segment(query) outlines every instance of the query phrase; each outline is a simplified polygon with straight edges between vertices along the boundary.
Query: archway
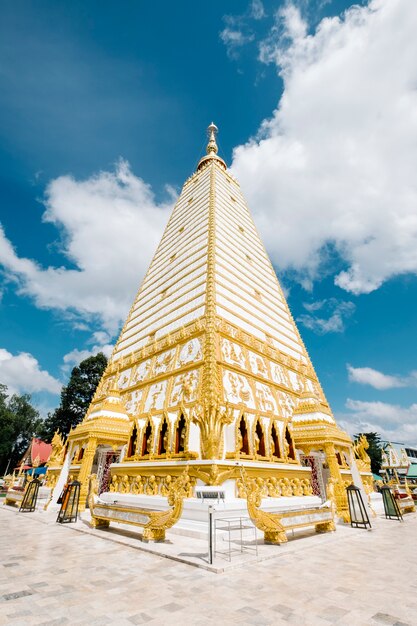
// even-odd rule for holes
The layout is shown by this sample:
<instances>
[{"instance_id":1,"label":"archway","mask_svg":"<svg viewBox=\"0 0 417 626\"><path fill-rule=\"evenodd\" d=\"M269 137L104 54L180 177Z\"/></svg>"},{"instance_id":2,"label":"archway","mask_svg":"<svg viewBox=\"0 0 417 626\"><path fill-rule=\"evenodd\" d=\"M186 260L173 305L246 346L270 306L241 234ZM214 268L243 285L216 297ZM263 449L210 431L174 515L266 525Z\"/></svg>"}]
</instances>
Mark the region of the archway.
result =
<instances>
[{"instance_id":1,"label":"archway","mask_svg":"<svg viewBox=\"0 0 417 626\"><path fill-rule=\"evenodd\" d=\"M132 456L136 453L136 449L138 433L136 424L135 424L132 430L128 446L127 457L131 457Z\"/></svg>"},{"instance_id":2,"label":"archway","mask_svg":"<svg viewBox=\"0 0 417 626\"><path fill-rule=\"evenodd\" d=\"M297 459L296 458L293 440L289 430L286 426L285 433L285 445L286 453L287 457L293 460Z\"/></svg>"},{"instance_id":3,"label":"archway","mask_svg":"<svg viewBox=\"0 0 417 626\"><path fill-rule=\"evenodd\" d=\"M164 418L160 429L158 443L158 455L162 455L167 453L169 445L168 446L169 438L169 427L166 418Z\"/></svg>"},{"instance_id":4,"label":"archway","mask_svg":"<svg viewBox=\"0 0 417 626\"><path fill-rule=\"evenodd\" d=\"M239 425L239 438L240 448L237 452L249 455L249 443L248 432L247 428L246 421L243 415L242 416Z\"/></svg>"},{"instance_id":5,"label":"archway","mask_svg":"<svg viewBox=\"0 0 417 626\"><path fill-rule=\"evenodd\" d=\"M281 458L281 454L279 441L279 437L275 423L273 423L271 431L271 438L272 456L277 458Z\"/></svg>"},{"instance_id":6,"label":"archway","mask_svg":"<svg viewBox=\"0 0 417 626\"><path fill-rule=\"evenodd\" d=\"M259 455L261 456L265 456L265 435L260 420L257 420L255 431L256 436L255 438L255 442L257 442L257 446L255 445L254 453Z\"/></svg>"},{"instance_id":7,"label":"archway","mask_svg":"<svg viewBox=\"0 0 417 626\"><path fill-rule=\"evenodd\" d=\"M185 418L182 413L176 429L175 438L175 453L177 454L181 453L185 451L186 426Z\"/></svg>"},{"instance_id":8,"label":"archway","mask_svg":"<svg viewBox=\"0 0 417 626\"><path fill-rule=\"evenodd\" d=\"M141 455L144 456L151 453L152 427L150 421L148 420L144 433L142 443Z\"/></svg>"}]
</instances>

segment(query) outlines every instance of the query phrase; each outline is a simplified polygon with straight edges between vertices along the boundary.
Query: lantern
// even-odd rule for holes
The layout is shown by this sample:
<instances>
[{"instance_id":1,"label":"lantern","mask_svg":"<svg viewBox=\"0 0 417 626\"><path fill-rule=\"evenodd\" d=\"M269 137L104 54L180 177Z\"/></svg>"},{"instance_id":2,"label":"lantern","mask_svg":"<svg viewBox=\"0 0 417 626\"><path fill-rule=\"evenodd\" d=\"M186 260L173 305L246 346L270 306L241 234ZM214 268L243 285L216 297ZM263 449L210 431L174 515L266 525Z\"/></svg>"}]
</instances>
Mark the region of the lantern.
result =
<instances>
[{"instance_id":1,"label":"lantern","mask_svg":"<svg viewBox=\"0 0 417 626\"><path fill-rule=\"evenodd\" d=\"M392 491L388 485L384 485L386 486L381 487L380 491L382 494L384 507L385 517L389 519L396 519L400 521L403 521L402 515L397 502Z\"/></svg>"},{"instance_id":2,"label":"lantern","mask_svg":"<svg viewBox=\"0 0 417 626\"><path fill-rule=\"evenodd\" d=\"M78 510L80 494L80 489L81 483L78 481L73 481L67 485L62 497L62 504L56 521L60 523L68 523L77 521Z\"/></svg>"},{"instance_id":3,"label":"lantern","mask_svg":"<svg viewBox=\"0 0 417 626\"><path fill-rule=\"evenodd\" d=\"M37 499L39 490L40 483L39 479L35 478L27 485L19 510L19 512L34 512L36 508Z\"/></svg>"},{"instance_id":4,"label":"lantern","mask_svg":"<svg viewBox=\"0 0 417 626\"><path fill-rule=\"evenodd\" d=\"M362 496L360 489L354 485L349 485L346 490L348 501L350 518L352 527L367 529L368 525L371 529L371 524L369 518Z\"/></svg>"}]
</instances>

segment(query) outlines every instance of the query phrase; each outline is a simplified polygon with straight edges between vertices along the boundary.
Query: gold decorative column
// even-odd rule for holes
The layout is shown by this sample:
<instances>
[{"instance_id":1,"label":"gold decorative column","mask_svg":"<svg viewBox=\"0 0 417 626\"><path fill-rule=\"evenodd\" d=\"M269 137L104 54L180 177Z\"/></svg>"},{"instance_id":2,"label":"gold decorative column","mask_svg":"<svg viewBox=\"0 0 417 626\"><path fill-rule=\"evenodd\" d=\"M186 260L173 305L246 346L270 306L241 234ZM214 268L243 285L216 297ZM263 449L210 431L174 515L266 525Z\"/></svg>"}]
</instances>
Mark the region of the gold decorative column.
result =
<instances>
[{"instance_id":1,"label":"gold decorative column","mask_svg":"<svg viewBox=\"0 0 417 626\"><path fill-rule=\"evenodd\" d=\"M342 477L336 454L335 448L333 443L327 443L324 447L325 452L330 474L331 489L328 490L330 498L334 498L334 503L336 507L337 514L342 518L345 523L350 521L348 508L348 504L346 490Z\"/></svg>"},{"instance_id":2,"label":"gold decorative column","mask_svg":"<svg viewBox=\"0 0 417 626\"><path fill-rule=\"evenodd\" d=\"M220 405L220 382L217 349L216 314L216 283L215 260L216 238L216 169L218 161L225 169L225 164L217 155L218 150L215 137L217 132L217 128L213 123L208 127L209 141L207 148L207 156L202 159L205 163L210 162L210 189L209 196L208 229L207 279L205 320L206 334L204 348L204 363L202 393L202 401L193 411L191 417L192 421L199 425L201 442L201 455L203 459L212 459L221 458L223 445L223 429L225 424L230 424L233 420L233 411Z\"/></svg>"},{"instance_id":3,"label":"gold decorative column","mask_svg":"<svg viewBox=\"0 0 417 626\"><path fill-rule=\"evenodd\" d=\"M82 460L81 467L78 476L78 480L81 484L80 493L79 510L81 511L85 510L86 503L88 494L89 480L97 446L97 438L89 438Z\"/></svg>"}]
</instances>

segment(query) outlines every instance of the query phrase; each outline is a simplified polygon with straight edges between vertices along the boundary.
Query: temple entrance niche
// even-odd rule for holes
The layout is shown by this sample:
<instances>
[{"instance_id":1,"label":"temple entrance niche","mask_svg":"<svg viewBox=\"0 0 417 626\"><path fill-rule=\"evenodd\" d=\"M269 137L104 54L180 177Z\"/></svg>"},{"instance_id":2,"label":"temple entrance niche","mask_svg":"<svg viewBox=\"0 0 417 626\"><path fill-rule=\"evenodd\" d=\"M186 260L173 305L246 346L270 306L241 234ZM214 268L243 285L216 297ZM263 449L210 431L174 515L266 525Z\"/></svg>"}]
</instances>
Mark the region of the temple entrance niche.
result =
<instances>
[{"instance_id":1,"label":"temple entrance niche","mask_svg":"<svg viewBox=\"0 0 417 626\"><path fill-rule=\"evenodd\" d=\"M137 443L138 435L137 425L135 424L132 430L129 440L127 455L127 457L129 457L133 456L136 452Z\"/></svg>"},{"instance_id":2,"label":"temple entrance niche","mask_svg":"<svg viewBox=\"0 0 417 626\"><path fill-rule=\"evenodd\" d=\"M179 454L185 452L186 430L186 422L183 414L182 413L178 423L175 433L175 454Z\"/></svg>"},{"instance_id":3,"label":"temple entrance niche","mask_svg":"<svg viewBox=\"0 0 417 626\"><path fill-rule=\"evenodd\" d=\"M92 473L97 473L98 491L99 494L108 490L111 478L110 471L110 465L113 463L118 462L120 455L120 449L116 450L116 451L107 446L98 446L97 453L92 469Z\"/></svg>"},{"instance_id":4,"label":"temple entrance niche","mask_svg":"<svg viewBox=\"0 0 417 626\"><path fill-rule=\"evenodd\" d=\"M264 430L259 419L258 419L256 423L254 437L254 453L260 456L266 457L265 450L265 435Z\"/></svg>"},{"instance_id":5,"label":"temple entrance niche","mask_svg":"<svg viewBox=\"0 0 417 626\"><path fill-rule=\"evenodd\" d=\"M288 428L287 426L285 429L284 446L287 459L296 460L295 448L294 445L292 437Z\"/></svg>"},{"instance_id":6,"label":"temple entrance niche","mask_svg":"<svg viewBox=\"0 0 417 626\"><path fill-rule=\"evenodd\" d=\"M320 497L324 500L326 499L326 487L329 476L328 470L324 469L325 461L325 455L321 452L312 452L314 453L300 455L300 461L303 466L311 468L311 483L313 491L313 495L316 495Z\"/></svg>"},{"instance_id":7,"label":"temple entrance niche","mask_svg":"<svg viewBox=\"0 0 417 626\"><path fill-rule=\"evenodd\" d=\"M271 450L272 456L280 460L281 456L281 455L278 430L275 423L273 423L271 431Z\"/></svg>"},{"instance_id":8,"label":"temple entrance niche","mask_svg":"<svg viewBox=\"0 0 417 626\"><path fill-rule=\"evenodd\" d=\"M146 424L144 432L142 441L141 456L143 456L151 454L152 450L151 445L152 447L152 426L149 420L148 420Z\"/></svg>"},{"instance_id":9,"label":"temple entrance niche","mask_svg":"<svg viewBox=\"0 0 417 626\"><path fill-rule=\"evenodd\" d=\"M166 417L164 417L160 430L159 434L158 443L158 455L163 455L169 452L169 425L167 421Z\"/></svg>"},{"instance_id":10,"label":"temple entrance niche","mask_svg":"<svg viewBox=\"0 0 417 626\"><path fill-rule=\"evenodd\" d=\"M249 455L249 442L248 431L246 421L243 415L242 415L240 420L239 425L237 436L237 443L236 448L238 453L243 453L241 454Z\"/></svg>"}]
</instances>

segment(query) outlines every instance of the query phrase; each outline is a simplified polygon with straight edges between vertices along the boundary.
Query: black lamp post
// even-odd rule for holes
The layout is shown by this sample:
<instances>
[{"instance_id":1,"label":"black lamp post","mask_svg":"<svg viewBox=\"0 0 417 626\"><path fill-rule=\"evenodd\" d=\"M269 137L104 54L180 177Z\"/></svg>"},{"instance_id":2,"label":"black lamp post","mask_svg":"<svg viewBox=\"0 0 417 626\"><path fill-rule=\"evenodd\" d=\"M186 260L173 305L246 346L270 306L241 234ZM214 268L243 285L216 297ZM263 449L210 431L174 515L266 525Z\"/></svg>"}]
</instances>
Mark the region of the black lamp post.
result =
<instances>
[{"instance_id":1,"label":"black lamp post","mask_svg":"<svg viewBox=\"0 0 417 626\"><path fill-rule=\"evenodd\" d=\"M380 490L382 494L384 507L385 517L389 519L396 519L403 522L403 518L397 502L392 491L388 485L384 485Z\"/></svg>"},{"instance_id":2,"label":"black lamp post","mask_svg":"<svg viewBox=\"0 0 417 626\"><path fill-rule=\"evenodd\" d=\"M359 488L352 484L346 488L348 501L350 518L352 527L367 529L368 525L371 529L371 525L365 505L363 501L361 492Z\"/></svg>"},{"instance_id":3,"label":"black lamp post","mask_svg":"<svg viewBox=\"0 0 417 626\"><path fill-rule=\"evenodd\" d=\"M18 512L35 512L36 506L40 482L38 478L34 478L27 486Z\"/></svg>"},{"instance_id":4,"label":"black lamp post","mask_svg":"<svg viewBox=\"0 0 417 626\"><path fill-rule=\"evenodd\" d=\"M63 495L61 507L56 521L60 523L68 523L77 521L78 510L80 494L80 487L81 483L78 481L73 481L67 485Z\"/></svg>"}]
</instances>

